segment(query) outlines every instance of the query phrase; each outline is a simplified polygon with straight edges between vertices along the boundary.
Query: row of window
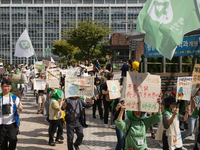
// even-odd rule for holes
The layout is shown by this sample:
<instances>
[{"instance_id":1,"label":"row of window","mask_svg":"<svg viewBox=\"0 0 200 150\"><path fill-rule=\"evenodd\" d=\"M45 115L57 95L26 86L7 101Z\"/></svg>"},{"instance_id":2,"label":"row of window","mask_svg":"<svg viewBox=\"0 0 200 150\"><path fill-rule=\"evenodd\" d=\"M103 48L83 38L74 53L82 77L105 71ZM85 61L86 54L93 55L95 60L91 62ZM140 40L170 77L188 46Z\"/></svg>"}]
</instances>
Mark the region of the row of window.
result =
<instances>
[{"instance_id":1,"label":"row of window","mask_svg":"<svg viewBox=\"0 0 200 150\"><path fill-rule=\"evenodd\" d=\"M59 3L64 4L93 4L93 0L22 0L24 1L18 0L1 0L1 4L23 4L21 3L26 4L61 4ZM129 4L140 3L144 3L147 1L145 0L94 0L94 4L124 4L128 3Z\"/></svg>"}]
</instances>

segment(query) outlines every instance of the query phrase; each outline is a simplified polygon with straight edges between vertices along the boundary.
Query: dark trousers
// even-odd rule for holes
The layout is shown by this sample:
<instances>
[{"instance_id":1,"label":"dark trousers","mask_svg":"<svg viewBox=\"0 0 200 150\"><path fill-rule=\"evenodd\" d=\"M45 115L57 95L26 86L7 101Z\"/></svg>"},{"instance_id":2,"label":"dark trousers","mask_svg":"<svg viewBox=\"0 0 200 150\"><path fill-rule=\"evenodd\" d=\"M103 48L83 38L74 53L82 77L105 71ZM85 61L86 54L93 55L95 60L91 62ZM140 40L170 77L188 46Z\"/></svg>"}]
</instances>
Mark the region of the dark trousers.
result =
<instances>
[{"instance_id":1,"label":"dark trousers","mask_svg":"<svg viewBox=\"0 0 200 150\"><path fill-rule=\"evenodd\" d=\"M94 100L93 109L93 116L97 115L96 114L96 107L98 104L98 109L100 117L103 117L102 102L101 99L97 99L97 101Z\"/></svg>"},{"instance_id":2,"label":"dark trousers","mask_svg":"<svg viewBox=\"0 0 200 150\"><path fill-rule=\"evenodd\" d=\"M63 126L62 119L58 119L60 120L51 120L50 123L50 128L49 139L49 143L55 142L54 141L54 139L53 138L57 128L58 128L57 133L57 135L56 140L60 139L63 131Z\"/></svg>"},{"instance_id":3,"label":"dark trousers","mask_svg":"<svg viewBox=\"0 0 200 150\"><path fill-rule=\"evenodd\" d=\"M0 133L1 131L0 136L1 136L0 139L2 139L1 150L15 150L16 148L17 141L16 128L16 123L12 123L14 124L6 125L0 125ZM8 147L8 143L9 141L9 145Z\"/></svg>"},{"instance_id":4,"label":"dark trousers","mask_svg":"<svg viewBox=\"0 0 200 150\"><path fill-rule=\"evenodd\" d=\"M74 144L75 146L79 146L82 142L84 136L83 133L83 128L80 122L78 121L80 120L75 120L77 121L73 121L73 122L66 125L67 127L67 138L68 150L73 150L73 145L74 131L74 129L77 135L77 138Z\"/></svg>"},{"instance_id":5,"label":"dark trousers","mask_svg":"<svg viewBox=\"0 0 200 150\"><path fill-rule=\"evenodd\" d=\"M163 133L163 139L162 137L163 145L163 150L169 150L168 141L167 142L168 137L164 134L166 133ZM182 146L181 148L177 148L174 150L182 150Z\"/></svg>"},{"instance_id":6,"label":"dark trousers","mask_svg":"<svg viewBox=\"0 0 200 150\"><path fill-rule=\"evenodd\" d=\"M110 106L112 102L109 102L104 99L103 98L104 110L104 124L108 124L108 120L109 112L111 106Z\"/></svg>"}]
</instances>

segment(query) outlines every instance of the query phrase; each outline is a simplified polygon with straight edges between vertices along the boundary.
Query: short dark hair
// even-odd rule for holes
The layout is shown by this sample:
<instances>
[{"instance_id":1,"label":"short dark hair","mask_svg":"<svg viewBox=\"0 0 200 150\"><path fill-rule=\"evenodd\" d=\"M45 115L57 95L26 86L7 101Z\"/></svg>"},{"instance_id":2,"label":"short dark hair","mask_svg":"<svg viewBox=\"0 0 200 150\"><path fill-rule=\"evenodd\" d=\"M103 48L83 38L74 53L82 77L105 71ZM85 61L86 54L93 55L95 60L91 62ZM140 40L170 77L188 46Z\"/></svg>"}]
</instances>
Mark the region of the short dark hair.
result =
<instances>
[{"instance_id":1,"label":"short dark hair","mask_svg":"<svg viewBox=\"0 0 200 150\"><path fill-rule=\"evenodd\" d=\"M108 73L107 78L109 80L115 76L111 73Z\"/></svg>"},{"instance_id":2,"label":"short dark hair","mask_svg":"<svg viewBox=\"0 0 200 150\"><path fill-rule=\"evenodd\" d=\"M126 60L123 60L123 62L126 62Z\"/></svg>"},{"instance_id":3,"label":"short dark hair","mask_svg":"<svg viewBox=\"0 0 200 150\"><path fill-rule=\"evenodd\" d=\"M11 85L11 81L7 80L3 80L1 83L1 88L4 84L8 85Z\"/></svg>"}]
</instances>

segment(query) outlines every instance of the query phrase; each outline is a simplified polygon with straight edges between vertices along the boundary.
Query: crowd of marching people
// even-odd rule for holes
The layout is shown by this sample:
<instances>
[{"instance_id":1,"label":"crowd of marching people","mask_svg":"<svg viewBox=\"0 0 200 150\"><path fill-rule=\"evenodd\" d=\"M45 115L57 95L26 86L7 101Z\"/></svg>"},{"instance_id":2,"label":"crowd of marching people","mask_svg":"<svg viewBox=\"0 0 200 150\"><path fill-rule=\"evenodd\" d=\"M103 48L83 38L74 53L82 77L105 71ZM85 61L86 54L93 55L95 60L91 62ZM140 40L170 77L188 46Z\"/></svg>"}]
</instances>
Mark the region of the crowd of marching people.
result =
<instances>
[{"instance_id":1,"label":"crowd of marching people","mask_svg":"<svg viewBox=\"0 0 200 150\"><path fill-rule=\"evenodd\" d=\"M200 83L192 85L191 96L190 102L182 100L180 101L176 101L176 85L174 86L172 91L162 96L162 91L157 98L158 108L158 112L153 114L139 111L126 111L126 104L123 99L110 99L107 81L114 80L113 67L111 63L107 60L105 67L101 69L100 63L96 59L95 63L88 63L88 61L81 63L76 66L72 66L70 63L61 70L69 69L75 67L79 68L78 69L76 76L81 77L94 76L94 88L93 97L77 97L65 97L65 74L60 73L60 88L51 87L46 83L43 90L36 90L34 87L34 79L46 80L47 66L44 73L34 73L34 66L23 66L17 67L8 65L9 73L7 67L1 76L1 86L2 92L0 95L0 138L1 149L15 150L17 142L17 133L13 134L13 130L19 130L19 118L18 111L22 111L23 106L18 97L10 93L12 83L11 83L9 79L16 74L20 75L23 82L20 87L22 96L25 100L28 86L30 86L36 98L37 105L38 105L36 113L44 115L49 123L49 128L48 130L49 138L48 142L50 146L54 146L57 144L62 144L64 139L63 134L64 125L66 124L67 134L67 140L68 150L73 150L73 146L77 150L79 150L79 147L83 140L83 127L88 127L86 120L85 109L92 107L92 118L97 119L96 111L98 108L99 119L101 119L105 128L111 128L115 129L117 138L116 150L126 149L127 150L148 150L148 144L146 140L146 133L150 127L151 137L158 141L163 150L182 150L187 149L183 147L184 139L194 133L195 135L194 150L200 149L199 118L200 113L199 109ZM132 62L130 59L127 63L124 59L121 69L120 87L122 92L123 86L123 79L127 76L127 71L138 72L139 64L137 61ZM153 128L154 124L159 124L155 135ZM75 142L73 142L74 137L74 133L76 133L77 137ZM110 125L109 123L109 113L111 112ZM88 67L94 68L88 72ZM54 140L54 134L57 132L56 138Z\"/></svg>"}]
</instances>

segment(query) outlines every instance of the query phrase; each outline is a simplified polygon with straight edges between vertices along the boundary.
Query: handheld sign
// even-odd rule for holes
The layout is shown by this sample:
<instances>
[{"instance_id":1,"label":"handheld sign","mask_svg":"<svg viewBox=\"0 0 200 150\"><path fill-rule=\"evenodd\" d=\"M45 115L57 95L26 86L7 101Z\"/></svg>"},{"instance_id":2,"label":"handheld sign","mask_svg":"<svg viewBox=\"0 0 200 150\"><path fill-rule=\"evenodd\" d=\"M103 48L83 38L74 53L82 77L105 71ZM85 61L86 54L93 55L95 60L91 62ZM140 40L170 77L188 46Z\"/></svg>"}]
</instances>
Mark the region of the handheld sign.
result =
<instances>
[{"instance_id":1,"label":"handheld sign","mask_svg":"<svg viewBox=\"0 0 200 150\"><path fill-rule=\"evenodd\" d=\"M46 86L46 79L35 79L33 80L34 86L34 90L45 90Z\"/></svg>"},{"instance_id":2,"label":"handheld sign","mask_svg":"<svg viewBox=\"0 0 200 150\"><path fill-rule=\"evenodd\" d=\"M49 87L59 88L60 87L59 82L60 84L60 72L61 72L60 68L57 68L53 69L47 69L47 81L49 85Z\"/></svg>"},{"instance_id":3,"label":"handheld sign","mask_svg":"<svg viewBox=\"0 0 200 150\"><path fill-rule=\"evenodd\" d=\"M195 64L192 75L193 79L192 78L192 83L195 83L196 84L200 82L200 64Z\"/></svg>"},{"instance_id":4,"label":"handheld sign","mask_svg":"<svg viewBox=\"0 0 200 150\"><path fill-rule=\"evenodd\" d=\"M106 80L109 92L109 98L112 99L120 98L121 97L120 88L119 81L117 80L108 80L107 82Z\"/></svg>"},{"instance_id":5,"label":"handheld sign","mask_svg":"<svg viewBox=\"0 0 200 150\"><path fill-rule=\"evenodd\" d=\"M65 78L65 97L82 96L93 97L94 87L94 78L90 76L86 76L88 77L83 77L69 78Z\"/></svg>"},{"instance_id":6,"label":"handheld sign","mask_svg":"<svg viewBox=\"0 0 200 150\"><path fill-rule=\"evenodd\" d=\"M178 77L177 84L176 100L185 100L190 101L191 97L192 81L192 77Z\"/></svg>"},{"instance_id":7,"label":"handheld sign","mask_svg":"<svg viewBox=\"0 0 200 150\"><path fill-rule=\"evenodd\" d=\"M158 110L158 108L157 99L160 94L161 88L161 83L160 76L143 73L127 72L127 78L125 95L125 99L126 109L129 110L134 111L153 112L157 112Z\"/></svg>"},{"instance_id":8,"label":"handheld sign","mask_svg":"<svg viewBox=\"0 0 200 150\"><path fill-rule=\"evenodd\" d=\"M35 74L40 73L45 73L45 66L43 65L34 65L34 68Z\"/></svg>"}]
</instances>

